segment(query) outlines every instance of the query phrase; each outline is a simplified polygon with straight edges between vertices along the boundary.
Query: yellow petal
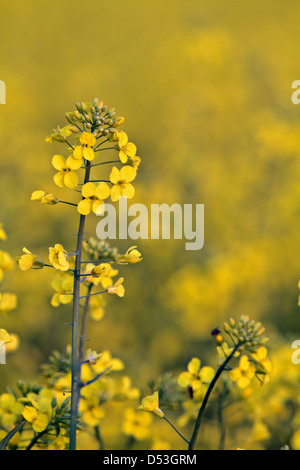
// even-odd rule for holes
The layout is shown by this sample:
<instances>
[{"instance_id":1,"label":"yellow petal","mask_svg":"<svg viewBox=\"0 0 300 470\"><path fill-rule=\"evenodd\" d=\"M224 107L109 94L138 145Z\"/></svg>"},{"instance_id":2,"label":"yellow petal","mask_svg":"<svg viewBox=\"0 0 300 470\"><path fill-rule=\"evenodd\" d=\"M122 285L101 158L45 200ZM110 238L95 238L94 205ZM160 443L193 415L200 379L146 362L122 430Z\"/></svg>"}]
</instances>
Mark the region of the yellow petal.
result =
<instances>
[{"instance_id":1,"label":"yellow petal","mask_svg":"<svg viewBox=\"0 0 300 470\"><path fill-rule=\"evenodd\" d=\"M122 194L122 190L120 186L118 185L114 185L111 189L111 200L114 201L118 201Z\"/></svg>"},{"instance_id":2,"label":"yellow petal","mask_svg":"<svg viewBox=\"0 0 300 470\"><path fill-rule=\"evenodd\" d=\"M69 188L74 189L78 184L78 179L77 174L72 171L65 173L64 178L64 185Z\"/></svg>"},{"instance_id":3,"label":"yellow petal","mask_svg":"<svg viewBox=\"0 0 300 470\"><path fill-rule=\"evenodd\" d=\"M188 370L190 374L197 375L199 372L201 365L200 359L195 357L188 363Z\"/></svg>"},{"instance_id":4,"label":"yellow petal","mask_svg":"<svg viewBox=\"0 0 300 470\"><path fill-rule=\"evenodd\" d=\"M127 163L128 157L126 153L122 150L119 152L119 156L120 160L123 164Z\"/></svg>"},{"instance_id":5,"label":"yellow petal","mask_svg":"<svg viewBox=\"0 0 300 470\"><path fill-rule=\"evenodd\" d=\"M96 195L96 186L94 183L90 182L84 184L82 188L82 195L86 198L90 198Z\"/></svg>"},{"instance_id":6,"label":"yellow petal","mask_svg":"<svg viewBox=\"0 0 300 470\"><path fill-rule=\"evenodd\" d=\"M91 211L92 207L92 203L90 199L85 199L81 201L80 201L78 205L78 212L83 215L88 215Z\"/></svg>"},{"instance_id":7,"label":"yellow petal","mask_svg":"<svg viewBox=\"0 0 300 470\"><path fill-rule=\"evenodd\" d=\"M82 164L82 159L76 159L71 156L69 156L66 161L66 166L72 170L76 170L80 168Z\"/></svg>"},{"instance_id":8,"label":"yellow petal","mask_svg":"<svg viewBox=\"0 0 300 470\"><path fill-rule=\"evenodd\" d=\"M113 184L117 184L120 181L121 177L120 171L115 167L113 167L110 174L110 180Z\"/></svg>"},{"instance_id":9,"label":"yellow petal","mask_svg":"<svg viewBox=\"0 0 300 470\"><path fill-rule=\"evenodd\" d=\"M120 131L118 134L118 143L120 148L121 148L126 145L128 141L128 137L126 133L124 131Z\"/></svg>"},{"instance_id":10,"label":"yellow petal","mask_svg":"<svg viewBox=\"0 0 300 470\"><path fill-rule=\"evenodd\" d=\"M127 165L127 166L122 167L120 171L121 177L120 179L123 181L130 182L134 180L136 176L137 172L136 171L133 167Z\"/></svg>"},{"instance_id":11,"label":"yellow petal","mask_svg":"<svg viewBox=\"0 0 300 470\"><path fill-rule=\"evenodd\" d=\"M110 187L104 182L100 182L96 188L96 190L95 194L98 199L102 200L108 198L110 194Z\"/></svg>"},{"instance_id":12,"label":"yellow petal","mask_svg":"<svg viewBox=\"0 0 300 470\"><path fill-rule=\"evenodd\" d=\"M127 183L127 184L122 185L121 192L122 192L122 196L127 197L129 199L133 198L135 193L135 189L131 183Z\"/></svg>"},{"instance_id":13,"label":"yellow petal","mask_svg":"<svg viewBox=\"0 0 300 470\"><path fill-rule=\"evenodd\" d=\"M55 183L58 187L64 187L64 173L60 172L59 172L54 175L53 179Z\"/></svg>"},{"instance_id":14,"label":"yellow petal","mask_svg":"<svg viewBox=\"0 0 300 470\"><path fill-rule=\"evenodd\" d=\"M46 192L41 190L36 190L38 191L34 191L31 196L31 200L36 201L41 201L42 199L46 194Z\"/></svg>"},{"instance_id":15,"label":"yellow petal","mask_svg":"<svg viewBox=\"0 0 300 470\"><path fill-rule=\"evenodd\" d=\"M61 171L66 168L66 163L65 158L61 155L54 155L52 159L52 164L55 169L59 171Z\"/></svg>"},{"instance_id":16,"label":"yellow petal","mask_svg":"<svg viewBox=\"0 0 300 470\"><path fill-rule=\"evenodd\" d=\"M131 142L129 142L126 147L126 154L130 157L134 157L136 155L137 147Z\"/></svg>"},{"instance_id":17,"label":"yellow petal","mask_svg":"<svg viewBox=\"0 0 300 470\"><path fill-rule=\"evenodd\" d=\"M83 147L82 153L83 151L83 156L86 160L91 161L93 161L95 157L95 154L93 149L89 147Z\"/></svg>"},{"instance_id":18,"label":"yellow petal","mask_svg":"<svg viewBox=\"0 0 300 470\"><path fill-rule=\"evenodd\" d=\"M92 209L93 213L98 214L96 215L101 215L104 211L105 204L104 203L102 200L96 200L92 202Z\"/></svg>"},{"instance_id":19,"label":"yellow petal","mask_svg":"<svg viewBox=\"0 0 300 470\"><path fill-rule=\"evenodd\" d=\"M81 145L74 147L73 156L73 158L76 159L81 160L83 157L83 149Z\"/></svg>"}]
</instances>

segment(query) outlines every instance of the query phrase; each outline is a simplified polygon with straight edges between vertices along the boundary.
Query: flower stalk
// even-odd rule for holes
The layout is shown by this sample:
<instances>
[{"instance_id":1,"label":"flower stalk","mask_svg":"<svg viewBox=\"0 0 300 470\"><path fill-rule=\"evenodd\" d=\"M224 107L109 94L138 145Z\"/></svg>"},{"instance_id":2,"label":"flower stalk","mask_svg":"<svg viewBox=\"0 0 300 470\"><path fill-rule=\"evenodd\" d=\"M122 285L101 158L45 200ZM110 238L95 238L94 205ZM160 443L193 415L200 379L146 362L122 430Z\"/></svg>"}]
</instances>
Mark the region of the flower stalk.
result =
<instances>
[{"instance_id":1,"label":"flower stalk","mask_svg":"<svg viewBox=\"0 0 300 470\"><path fill-rule=\"evenodd\" d=\"M76 450L76 435L78 411L78 406L80 390L79 385L80 381L79 372L79 325L80 317L79 319L80 307L80 285L81 265L83 245L85 223L86 215L80 215L77 241L75 262L74 277L73 299L72 320L72 344L71 367L71 400L70 423L70 450ZM87 160L84 181L85 184L89 181L91 165Z\"/></svg>"}]
</instances>

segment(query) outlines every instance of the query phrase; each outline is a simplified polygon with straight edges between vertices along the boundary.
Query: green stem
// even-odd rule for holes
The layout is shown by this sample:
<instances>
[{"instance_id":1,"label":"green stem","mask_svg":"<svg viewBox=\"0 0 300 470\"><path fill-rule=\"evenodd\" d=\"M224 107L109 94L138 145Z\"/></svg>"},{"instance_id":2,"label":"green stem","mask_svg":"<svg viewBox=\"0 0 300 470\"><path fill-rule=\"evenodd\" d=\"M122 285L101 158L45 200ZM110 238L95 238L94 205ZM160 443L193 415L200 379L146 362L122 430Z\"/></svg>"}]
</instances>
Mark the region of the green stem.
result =
<instances>
[{"instance_id":1,"label":"green stem","mask_svg":"<svg viewBox=\"0 0 300 470\"><path fill-rule=\"evenodd\" d=\"M224 361L218 369L216 373L209 386L205 395L198 414L193 432L189 445L188 449L193 450L195 446L198 435L201 425L204 413L210 396L217 381L221 374L224 370L226 366L230 361L238 349L240 345L238 343L229 355Z\"/></svg>"},{"instance_id":2,"label":"green stem","mask_svg":"<svg viewBox=\"0 0 300 470\"><path fill-rule=\"evenodd\" d=\"M93 283L90 283L88 287L88 294L85 301L82 317L81 326L80 344L79 351L79 362L82 363L84 355L84 340L86 332L86 328L88 309L89 309L90 297L91 291L93 287Z\"/></svg>"},{"instance_id":3,"label":"green stem","mask_svg":"<svg viewBox=\"0 0 300 470\"><path fill-rule=\"evenodd\" d=\"M77 427L78 405L80 389L79 388L79 345L78 341L79 335L79 321L80 299L80 280L81 268L82 250L84 234L85 221L86 215L80 215L79 225L77 237L77 242L74 275L73 302L72 321L72 343L71 366L71 400L70 423L70 437L69 450L76 450L76 431ZM84 180L84 183L89 182L91 163L87 161Z\"/></svg>"},{"instance_id":4,"label":"green stem","mask_svg":"<svg viewBox=\"0 0 300 470\"><path fill-rule=\"evenodd\" d=\"M163 418L176 432L188 445L189 443L189 442L177 429L165 416Z\"/></svg>"}]
</instances>

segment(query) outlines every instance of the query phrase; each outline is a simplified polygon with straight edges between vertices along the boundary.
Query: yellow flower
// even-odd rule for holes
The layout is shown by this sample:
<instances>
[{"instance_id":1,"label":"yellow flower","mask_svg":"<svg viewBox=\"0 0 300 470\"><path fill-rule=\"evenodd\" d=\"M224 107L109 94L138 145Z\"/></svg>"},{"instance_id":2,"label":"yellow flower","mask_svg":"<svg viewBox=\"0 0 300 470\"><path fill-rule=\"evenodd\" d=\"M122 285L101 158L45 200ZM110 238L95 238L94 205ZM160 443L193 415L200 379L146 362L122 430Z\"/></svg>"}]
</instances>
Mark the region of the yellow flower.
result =
<instances>
[{"instance_id":1,"label":"yellow flower","mask_svg":"<svg viewBox=\"0 0 300 470\"><path fill-rule=\"evenodd\" d=\"M206 389L206 386L210 383L214 376L215 372L213 368L208 366L201 367L201 361L197 358L193 358L188 364L187 371L180 374L178 378L178 385L184 388L191 387L196 398L200 398Z\"/></svg>"},{"instance_id":2,"label":"yellow flower","mask_svg":"<svg viewBox=\"0 0 300 470\"><path fill-rule=\"evenodd\" d=\"M112 278L118 274L118 270L112 268L109 263L102 263L97 266L92 265L94 264L89 263L86 267L85 273L87 273L86 281L95 285L101 284L105 289L113 283Z\"/></svg>"},{"instance_id":3,"label":"yellow flower","mask_svg":"<svg viewBox=\"0 0 300 470\"><path fill-rule=\"evenodd\" d=\"M158 391L157 391L152 394L153 395L147 396L143 399L141 404L138 408L138 410L140 410L154 413L157 417L161 418L165 417L163 412L159 407L159 398Z\"/></svg>"},{"instance_id":4,"label":"yellow flower","mask_svg":"<svg viewBox=\"0 0 300 470\"><path fill-rule=\"evenodd\" d=\"M43 204L55 205L56 204L59 202L58 198L56 197L52 194L41 190L37 190L32 193L31 200L34 201L40 201L42 205Z\"/></svg>"},{"instance_id":5,"label":"yellow flower","mask_svg":"<svg viewBox=\"0 0 300 470\"><path fill-rule=\"evenodd\" d=\"M114 285L111 285L107 287L107 292L110 294L114 294L120 297L123 297L125 293L125 289L123 285L122 284L124 280L123 276L116 281Z\"/></svg>"},{"instance_id":6,"label":"yellow flower","mask_svg":"<svg viewBox=\"0 0 300 470\"><path fill-rule=\"evenodd\" d=\"M15 263L14 261L8 253L1 250L0 251L0 282L2 281L4 273L8 271L10 271L15 267Z\"/></svg>"},{"instance_id":7,"label":"yellow flower","mask_svg":"<svg viewBox=\"0 0 300 470\"><path fill-rule=\"evenodd\" d=\"M8 353L16 351L19 348L20 340L19 336L15 334L11 333L10 333L9 337L10 339L8 343L5 348L6 352ZM0 337L1 339L1 334Z\"/></svg>"},{"instance_id":8,"label":"yellow flower","mask_svg":"<svg viewBox=\"0 0 300 470\"><path fill-rule=\"evenodd\" d=\"M69 269L69 265L68 256L66 251L61 244L55 244L55 246L49 248L49 260L55 269L57 269L61 271L66 271Z\"/></svg>"},{"instance_id":9,"label":"yellow flower","mask_svg":"<svg viewBox=\"0 0 300 470\"><path fill-rule=\"evenodd\" d=\"M48 445L48 450L53 450L55 451L60 450L64 450L66 447L65 439L63 435L61 433L49 444Z\"/></svg>"},{"instance_id":10,"label":"yellow flower","mask_svg":"<svg viewBox=\"0 0 300 470\"><path fill-rule=\"evenodd\" d=\"M104 409L99 405L99 399L92 395L88 395L81 398L79 405L79 412L82 413L82 421L88 425L93 427L98 426L105 415ZM85 393L82 395L86 395Z\"/></svg>"},{"instance_id":11,"label":"yellow flower","mask_svg":"<svg viewBox=\"0 0 300 470\"><path fill-rule=\"evenodd\" d=\"M36 408L32 406L26 405L24 409L22 414L25 420L32 424L33 430L37 432L41 432L45 430L47 428L49 421L49 419L47 415L43 413L39 413L39 412Z\"/></svg>"},{"instance_id":12,"label":"yellow flower","mask_svg":"<svg viewBox=\"0 0 300 470\"><path fill-rule=\"evenodd\" d=\"M100 265L96 266L94 266L91 272L92 277L96 277L107 276L111 270L111 265L108 263L101 263Z\"/></svg>"},{"instance_id":13,"label":"yellow flower","mask_svg":"<svg viewBox=\"0 0 300 470\"><path fill-rule=\"evenodd\" d=\"M268 352L266 347L262 346L261 346L256 352L251 354L254 359L256 360L259 365L261 365L266 372L269 373L272 371L272 365L270 360L268 357Z\"/></svg>"},{"instance_id":14,"label":"yellow flower","mask_svg":"<svg viewBox=\"0 0 300 470\"><path fill-rule=\"evenodd\" d=\"M12 339L8 332L4 329L0 329L0 342L6 344L10 343L12 340Z\"/></svg>"},{"instance_id":15,"label":"yellow flower","mask_svg":"<svg viewBox=\"0 0 300 470\"><path fill-rule=\"evenodd\" d=\"M138 170L138 168L141 162L141 158L139 156L135 156L130 158L127 163L132 166L135 170Z\"/></svg>"},{"instance_id":16,"label":"yellow flower","mask_svg":"<svg viewBox=\"0 0 300 470\"><path fill-rule=\"evenodd\" d=\"M73 189L78 185L78 179L77 174L73 171L80 168L83 160L78 160L70 156L66 159L61 155L54 155L52 159L52 164L55 169L59 172L55 174L53 179L56 185L60 187L67 187Z\"/></svg>"},{"instance_id":17,"label":"yellow flower","mask_svg":"<svg viewBox=\"0 0 300 470\"><path fill-rule=\"evenodd\" d=\"M73 276L65 272L62 277L53 280L51 285L56 292L52 297L50 302L53 307L57 307L61 304L68 304L73 300L72 295L64 295L67 294L71 294L73 291Z\"/></svg>"},{"instance_id":18,"label":"yellow flower","mask_svg":"<svg viewBox=\"0 0 300 470\"><path fill-rule=\"evenodd\" d=\"M17 298L15 294L7 293L3 293L5 294L0 294L0 313L6 314L9 311L14 310L17 306Z\"/></svg>"},{"instance_id":19,"label":"yellow flower","mask_svg":"<svg viewBox=\"0 0 300 470\"><path fill-rule=\"evenodd\" d=\"M97 374L103 371L108 368L109 368L110 371L119 371L124 369L124 364L120 359L116 358L112 358L110 351L106 350L105 350L99 355L98 355L96 364L93 368L94 372Z\"/></svg>"},{"instance_id":20,"label":"yellow flower","mask_svg":"<svg viewBox=\"0 0 300 470\"><path fill-rule=\"evenodd\" d=\"M132 246L127 250L125 254L116 256L115 260L117 264L129 264L127 263L134 264L140 262L142 259L141 254L137 249L136 251L137 246Z\"/></svg>"},{"instance_id":21,"label":"yellow flower","mask_svg":"<svg viewBox=\"0 0 300 470\"><path fill-rule=\"evenodd\" d=\"M118 144L116 148L119 150L119 157L122 163L124 164L127 162L128 158L132 158L135 157L137 149L135 145L131 142L128 142L128 138L127 134L123 131L122 131L117 134L118 139Z\"/></svg>"},{"instance_id":22,"label":"yellow flower","mask_svg":"<svg viewBox=\"0 0 300 470\"><path fill-rule=\"evenodd\" d=\"M102 204L104 210L104 200L108 197L110 193L110 189L106 183L101 182L97 185L91 182L87 182L89 183L84 184L82 188L82 195L84 198L79 202L78 207L78 212L83 215L88 215L92 210L95 214L99 213L99 208Z\"/></svg>"},{"instance_id":23,"label":"yellow flower","mask_svg":"<svg viewBox=\"0 0 300 470\"><path fill-rule=\"evenodd\" d=\"M44 267L44 263L42 259L36 255L31 253L28 249L24 247L23 250L25 254L17 258L17 261L19 266L22 271L26 271L32 268L33 269L41 269Z\"/></svg>"},{"instance_id":24,"label":"yellow flower","mask_svg":"<svg viewBox=\"0 0 300 470\"><path fill-rule=\"evenodd\" d=\"M22 413L24 406L16 400L13 394L7 393L3 393L0 397L0 422L4 427L9 426L15 423L15 422Z\"/></svg>"},{"instance_id":25,"label":"yellow flower","mask_svg":"<svg viewBox=\"0 0 300 470\"><path fill-rule=\"evenodd\" d=\"M126 198L130 199L135 195L135 190L131 183L135 179L136 175L136 170L131 166L128 165L121 168L121 171L114 166L110 174L110 180L113 184L111 191L111 197L112 201L118 201L121 196L128 197Z\"/></svg>"},{"instance_id":26,"label":"yellow flower","mask_svg":"<svg viewBox=\"0 0 300 470\"><path fill-rule=\"evenodd\" d=\"M149 427L152 423L152 414L142 414L137 412L132 408L126 408L124 412L124 421L122 426L122 430L125 435L132 436L136 439L141 441L147 439L151 433Z\"/></svg>"},{"instance_id":27,"label":"yellow flower","mask_svg":"<svg viewBox=\"0 0 300 470\"><path fill-rule=\"evenodd\" d=\"M95 145L96 141L96 140L95 136L91 133L87 132L83 132L81 136L80 137L80 143L81 145L76 146L73 152L73 158L77 160L81 160L83 158L86 160L90 161L94 160L95 156L94 150L91 148Z\"/></svg>"},{"instance_id":28,"label":"yellow flower","mask_svg":"<svg viewBox=\"0 0 300 470\"><path fill-rule=\"evenodd\" d=\"M0 224L0 240L6 241L7 240L7 236L6 233L3 228L3 224Z\"/></svg>"},{"instance_id":29,"label":"yellow flower","mask_svg":"<svg viewBox=\"0 0 300 470\"><path fill-rule=\"evenodd\" d=\"M105 311L104 309L105 303L103 296L99 295L100 296L96 296L90 297L89 306L89 314L91 318L95 321L99 321L103 318Z\"/></svg>"},{"instance_id":30,"label":"yellow flower","mask_svg":"<svg viewBox=\"0 0 300 470\"><path fill-rule=\"evenodd\" d=\"M243 389L247 387L250 383L252 378L254 377L255 373L256 370L254 365L250 363L249 358L245 355L243 355L240 359L239 363L239 367L235 368L229 372L230 379L236 382L237 382L238 387Z\"/></svg>"}]
</instances>

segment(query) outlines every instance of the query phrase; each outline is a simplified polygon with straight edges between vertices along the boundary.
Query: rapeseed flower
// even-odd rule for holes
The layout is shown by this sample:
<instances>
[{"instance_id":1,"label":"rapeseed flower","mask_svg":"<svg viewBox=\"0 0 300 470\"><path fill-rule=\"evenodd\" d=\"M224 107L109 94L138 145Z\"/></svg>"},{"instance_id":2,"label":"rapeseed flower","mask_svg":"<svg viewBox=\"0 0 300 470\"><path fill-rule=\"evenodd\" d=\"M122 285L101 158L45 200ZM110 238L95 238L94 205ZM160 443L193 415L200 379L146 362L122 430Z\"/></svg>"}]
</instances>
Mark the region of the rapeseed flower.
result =
<instances>
[{"instance_id":1,"label":"rapeseed flower","mask_svg":"<svg viewBox=\"0 0 300 470\"><path fill-rule=\"evenodd\" d=\"M141 257L141 253L137 250L137 246L132 246L127 250L125 254L116 256L115 261L118 264L134 264L140 262L143 258Z\"/></svg>"},{"instance_id":2,"label":"rapeseed flower","mask_svg":"<svg viewBox=\"0 0 300 470\"><path fill-rule=\"evenodd\" d=\"M163 412L159 407L159 396L158 391L155 391L152 395L148 396L147 396L143 399L141 404L138 408L138 410L149 412L150 412L156 415L157 417L161 418L165 417Z\"/></svg>"},{"instance_id":3,"label":"rapeseed flower","mask_svg":"<svg viewBox=\"0 0 300 470\"><path fill-rule=\"evenodd\" d=\"M78 185L78 177L74 170L78 170L82 164L82 160L78 160L70 156L66 159L61 155L54 155L52 159L52 166L59 172L54 175L53 179L56 185L60 187L67 187L73 189Z\"/></svg>"},{"instance_id":4,"label":"rapeseed flower","mask_svg":"<svg viewBox=\"0 0 300 470\"><path fill-rule=\"evenodd\" d=\"M95 156L95 153L92 147L95 145L96 141L96 137L91 133L87 132L83 132L79 139L81 145L76 146L73 152L73 158L80 161L83 157L86 160L90 161L94 160Z\"/></svg>"},{"instance_id":5,"label":"rapeseed flower","mask_svg":"<svg viewBox=\"0 0 300 470\"><path fill-rule=\"evenodd\" d=\"M119 170L114 166L110 174L110 180L113 185L111 189L111 197L112 201L118 201L121 196L126 197L130 199L134 196L135 190L131 182L135 179L136 175L136 170L132 166L126 165Z\"/></svg>"},{"instance_id":6,"label":"rapeseed flower","mask_svg":"<svg viewBox=\"0 0 300 470\"><path fill-rule=\"evenodd\" d=\"M42 190L37 190L33 192L31 198L32 201L40 201L42 205L43 204L54 205L58 203L59 202L58 198L53 195L52 193L48 193Z\"/></svg>"},{"instance_id":7,"label":"rapeseed flower","mask_svg":"<svg viewBox=\"0 0 300 470\"><path fill-rule=\"evenodd\" d=\"M68 255L66 251L61 244L55 244L55 246L49 248L49 260L53 267L58 270L62 271L66 271L69 270L69 266Z\"/></svg>"},{"instance_id":8,"label":"rapeseed flower","mask_svg":"<svg viewBox=\"0 0 300 470\"><path fill-rule=\"evenodd\" d=\"M229 376L233 381L237 383L238 387L243 389L249 386L252 378L254 377L256 370L255 366L251 363L246 355L243 355L240 359L238 367L234 369L229 372Z\"/></svg>"},{"instance_id":9,"label":"rapeseed flower","mask_svg":"<svg viewBox=\"0 0 300 470\"><path fill-rule=\"evenodd\" d=\"M41 269L44 267L44 263L42 259L38 256L34 254L31 253L28 249L24 247L23 250L24 254L17 258L17 262L19 266L22 271L26 271L30 269Z\"/></svg>"},{"instance_id":10,"label":"rapeseed flower","mask_svg":"<svg viewBox=\"0 0 300 470\"><path fill-rule=\"evenodd\" d=\"M108 197L110 193L110 189L106 183L101 182L97 185L92 182L87 182L89 183L84 184L82 188L82 195L84 198L79 202L78 207L78 212L83 215L87 215L91 212L95 213L95 214L99 213L99 208L102 204L104 210L104 200Z\"/></svg>"},{"instance_id":11,"label":"rapeseed flower","mask_svg":"<svg viewBox=\"0 0 300 470\"><path fill-rule=\"evenodd\" d=\"M128 158L132 159L131 158L135 157L137 149L135 145L131 142L128 142L128 137L126 133L123 131L121 131L117 133L118 143L115 149L119 150L119 157L121 161L123 164L127 163Z\"/></svg>"}]
</instances>

